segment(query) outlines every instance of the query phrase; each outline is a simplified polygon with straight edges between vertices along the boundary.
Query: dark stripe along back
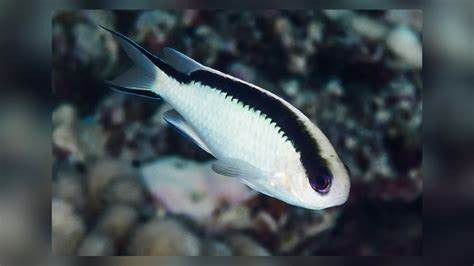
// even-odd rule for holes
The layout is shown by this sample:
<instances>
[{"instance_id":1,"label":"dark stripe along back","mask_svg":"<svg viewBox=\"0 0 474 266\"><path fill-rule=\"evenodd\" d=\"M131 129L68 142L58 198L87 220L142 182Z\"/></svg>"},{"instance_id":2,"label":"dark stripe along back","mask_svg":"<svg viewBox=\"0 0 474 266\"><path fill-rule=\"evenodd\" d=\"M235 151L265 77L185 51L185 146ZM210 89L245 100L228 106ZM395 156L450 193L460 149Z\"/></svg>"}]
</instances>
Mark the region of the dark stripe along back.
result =
<instances>
[{"instance_id":1,"label":"dark stripe along back","mask_svg":"<svg viewBox=\"0 0 474 266\"><path fill-rule=\"evenodd\" d=\"M190 78L191 80L219 90L234 98L255 110L259 110L267 117L278 126L294 147L300 154L300 160L309 178L317 178L322 175L324 175L332 177L331 173L327 166L326 162L320 155L319 145L311 136L304 124L293 111L288 108L278 99L249 85L206 70L198 70L191 73Z\"/></svg>"}]
</instances>

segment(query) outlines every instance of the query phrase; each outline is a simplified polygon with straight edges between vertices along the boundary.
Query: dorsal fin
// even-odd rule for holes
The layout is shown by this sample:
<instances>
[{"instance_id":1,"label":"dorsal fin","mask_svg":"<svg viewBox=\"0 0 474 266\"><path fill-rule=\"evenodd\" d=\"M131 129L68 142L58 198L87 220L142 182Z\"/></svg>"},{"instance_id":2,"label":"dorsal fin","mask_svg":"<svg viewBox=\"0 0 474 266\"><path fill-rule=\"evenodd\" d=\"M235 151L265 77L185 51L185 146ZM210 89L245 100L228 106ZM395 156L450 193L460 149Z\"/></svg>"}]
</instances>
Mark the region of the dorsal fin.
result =
<instances>
[{"instance_id":1,"label":"dorsal fin","mask_svg":"<svg viewBox=\"0 0 474 266\"><path fill-rule=\"evenodd\" d=\"M199 70L206 69L206 67L185 55L178 51L174 49L169 47L165 47L163 50L163 58L165 62L171 66L176 70L182 73L188 74L188 75L194 71Z\"/></svg>"}]
</instances>

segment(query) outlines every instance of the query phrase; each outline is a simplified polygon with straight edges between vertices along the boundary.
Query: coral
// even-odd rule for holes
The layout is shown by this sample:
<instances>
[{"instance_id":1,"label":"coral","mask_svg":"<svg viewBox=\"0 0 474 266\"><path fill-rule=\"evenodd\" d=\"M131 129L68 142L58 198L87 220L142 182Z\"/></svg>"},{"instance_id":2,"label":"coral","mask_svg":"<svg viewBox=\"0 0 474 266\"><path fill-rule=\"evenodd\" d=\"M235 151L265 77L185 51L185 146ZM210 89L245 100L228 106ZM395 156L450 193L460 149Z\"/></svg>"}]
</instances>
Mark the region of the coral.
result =
<instances>
[{"instance_id":1,"label":"coral","mask_svg":"<svg viewBox=\"0 0 474 266\"><path fill-rule=\"evenodd\" d=\"M77 246L84 236L85 232L85 227L83 219L75 212L72 206L62 200L53 198L52 203L52 249L54 253L64 255L72 255L76 253Z\"/></svg>"},{"instance_id":2,"label":"coral","mask_svg":"<svg viewBox=\"0 0 474 266\"><path fill-rule=\"evenodd\" d=\"M192 232L185 228L182 224L175 220L169 219L161 220L151 221L139 227L134 234L131 241L131 245L128 251L132 254L146 256L155 256L162 255L171 256L186 255L191 256L199 255L201 251L201 241Z\"/></svg>"}]
</instances>

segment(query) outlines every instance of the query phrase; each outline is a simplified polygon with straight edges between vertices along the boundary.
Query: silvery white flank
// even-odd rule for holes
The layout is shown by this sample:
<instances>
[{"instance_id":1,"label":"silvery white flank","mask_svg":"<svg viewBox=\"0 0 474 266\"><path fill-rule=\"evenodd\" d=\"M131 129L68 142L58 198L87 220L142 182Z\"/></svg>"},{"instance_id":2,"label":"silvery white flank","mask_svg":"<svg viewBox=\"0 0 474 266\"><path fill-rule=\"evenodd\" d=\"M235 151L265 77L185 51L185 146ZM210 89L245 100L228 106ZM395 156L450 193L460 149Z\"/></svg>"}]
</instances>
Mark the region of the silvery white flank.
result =
<instances>
[{"instance_id":1,"label":"silvery white flank","mask_svg":"<svg viewBox=\"0 0 474 266\"><path fill-rule=\"evenodd\" d=\"M164 119L216 159L211 168L219 174L238 179L255 190L293 205L311 209L322 209L340 205L346 202L350 188L350 181L347 169L341 161L328 139L303 113L281 98L257 86L205 66L170 48L164 48L162 58L153 55L122 34L106 29L114 35L135 65L130 69L115 79L106 83L115 90L146 97L161 98L175 108L165 113Z\"/></svg>"}]
</instances>

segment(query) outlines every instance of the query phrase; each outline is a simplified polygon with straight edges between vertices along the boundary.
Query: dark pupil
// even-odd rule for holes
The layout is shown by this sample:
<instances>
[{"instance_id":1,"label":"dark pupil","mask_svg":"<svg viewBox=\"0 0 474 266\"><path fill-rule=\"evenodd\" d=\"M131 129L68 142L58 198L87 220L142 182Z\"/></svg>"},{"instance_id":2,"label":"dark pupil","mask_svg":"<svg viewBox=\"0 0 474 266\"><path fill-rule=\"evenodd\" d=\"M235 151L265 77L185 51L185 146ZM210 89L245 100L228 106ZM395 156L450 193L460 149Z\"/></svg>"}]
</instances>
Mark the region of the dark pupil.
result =
<instances>
[{"instance_id":1,"label":"dark pupil","mask_svg":"<svg viewBox=\"0 0 474 266\"><path fill-rule=\"evenodd\" d=\"M312 179L310 183L313 188L314 189L320 193L327 193L329 190L330 183L331 179L330 176L326 175L321 175Z\"/></svg>"}]
</instances>

